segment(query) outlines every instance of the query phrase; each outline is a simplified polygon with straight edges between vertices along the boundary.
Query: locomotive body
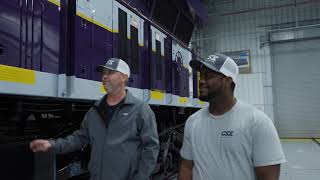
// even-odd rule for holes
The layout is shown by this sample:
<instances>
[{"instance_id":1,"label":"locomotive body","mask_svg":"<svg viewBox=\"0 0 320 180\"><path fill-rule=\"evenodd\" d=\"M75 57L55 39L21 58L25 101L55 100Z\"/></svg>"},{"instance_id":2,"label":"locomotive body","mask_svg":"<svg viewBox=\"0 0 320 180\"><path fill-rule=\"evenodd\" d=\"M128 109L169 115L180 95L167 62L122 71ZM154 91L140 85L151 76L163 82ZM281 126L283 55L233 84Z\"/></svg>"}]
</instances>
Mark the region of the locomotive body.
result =
<instances>
[{"instance_id":1,"label":"locomotive body","mask_svg":"<svg viewBox=\"0 0 320 180\"><path fill-rule=\"evenodd\" d=\"M12 149L21 149L22 156L9 155L6 159L21 161L20 166L34 163L34 170L27 171L37 172L39 158L19 159L23 156L33 157L28 148L28 143L35 138L52 138L63 137L78 128L83 116L95 100L99 99L106 93L101 84L101 75L96 70L96 66L105 63L108 58L117 57L126 61L132 69L127 88L137 97L150 104L156 115L161 145L161 149L158 166L154 173L163 173L176 170L178 162L183 133L183 126L188 116L207 104L198 99L198 75L189 68L189 61L197 56L185 46L190 39L183 34L183 27L193 29L194 22L188 18L188 13L185 7L172 4L168 0L156 1L79 0L5 0L0 3L0 110L0 135L2 154L9 154ZM68 179L80 174L86 169L86 158L78 152L73 155L59 157L55 158L56 165L49 167L55 167L61 179ZM158 12L157 7L163 3L169 3L169 8L176 8L176 22L169 24L156 22ZM67 168L69 172L67 176L62 178L61 172ZM76 166L74 162L80 162L81 168L74 170ZM10 173L14 170L7 168L3 173Z\"/></svg>"}]
</instances>

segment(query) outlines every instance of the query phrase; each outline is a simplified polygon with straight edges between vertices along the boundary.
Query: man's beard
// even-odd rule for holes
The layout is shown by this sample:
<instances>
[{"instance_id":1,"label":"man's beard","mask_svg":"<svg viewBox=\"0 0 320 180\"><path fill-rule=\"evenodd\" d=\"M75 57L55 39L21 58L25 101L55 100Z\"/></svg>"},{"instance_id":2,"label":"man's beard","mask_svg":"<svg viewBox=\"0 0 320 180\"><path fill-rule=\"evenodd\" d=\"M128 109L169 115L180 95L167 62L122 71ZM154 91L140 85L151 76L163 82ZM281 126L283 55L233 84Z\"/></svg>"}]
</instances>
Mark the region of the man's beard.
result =
<instances>
[{"instance_id":1,"label":"man's beard","mask_svg":"<svg viewBox=\"0 0 320 180\"><path fill-rule=\"evenodd\" d=\"M117 93L117 92L119 89L119 87L115 85L107 84L106 83L106 88L105 89L108 94L112 94Z\"/></svg>"},{"instance_id":2,"label":"man's beard","mask_svg":"<svg viewBox=\"0 0 320 180\"><path fill-rule=\"evenodd\" d=\"M108 85L105 90L106 90L107 93L112 93L113 89L113 86L109 85Z\"/></svg>"},{"instance_id":3,"label":"man's beard","mask_svg":"<svg viewBox=\"0 0 320 180\"><path fill-rule=\"evenodd\" d=\"M112 83L107 82L103 82L103 86L106 92L108 93L112 92L113 88L114 87L110 84Z\"/></svg>"},{"instance_id":4,"label":"man's beard","mask_svg":"<svg viewBox=\"0 0 320 180\"><path fill-rule=\"evenodd\" d=\"M208 101L208 96L202 95L200 93L199 98L201 101Z\"/></svg>"},{"instance_id":5,"label":"man's beard","mask_svg":"<svg viewBox=\"0 0 320 180\"><path fill-rule=\"evenodd\" d=\"M215 98L217 97L221 94L221 90L217 90L213 92L208 92L207 95L201 95L200 93L199 98L201 101L211 102L215 100L213 99L217 99Z\"/></svg>"}]
</instances>

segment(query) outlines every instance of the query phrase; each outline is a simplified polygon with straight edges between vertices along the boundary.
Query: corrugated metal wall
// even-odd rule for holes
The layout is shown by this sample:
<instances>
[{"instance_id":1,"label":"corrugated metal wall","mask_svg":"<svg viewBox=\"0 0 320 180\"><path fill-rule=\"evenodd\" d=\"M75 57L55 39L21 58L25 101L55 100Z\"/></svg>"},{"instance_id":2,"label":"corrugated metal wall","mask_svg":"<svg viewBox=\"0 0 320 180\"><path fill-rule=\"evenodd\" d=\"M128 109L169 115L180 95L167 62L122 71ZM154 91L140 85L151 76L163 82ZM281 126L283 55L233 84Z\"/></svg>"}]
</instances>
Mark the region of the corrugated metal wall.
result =
<instances>
[{"instance_id":1,"label":"corrugated metal wall","mask_svg":"<svg viewBox=\"0 0 320 180\"><path fill-rule=\"evenodd\" d=\"M251 70L251 74L241 74L239 78L239 82L236 89L236 96L245 101L254 105L260 109L265 111L273 120L274 118L273 83L272 82L272 64L270 52L270 46L266 43L268 40L268 32L273 29L287 28L294 26L301 26L313 24L320 24L320 5L319 0L236 0L208 0L209 16L209 24L203 27L196 28L192 38L192 44L196 51L204 58L214 52L223 52L245 50L250 50Z\"/></svg>"}]
</instances>

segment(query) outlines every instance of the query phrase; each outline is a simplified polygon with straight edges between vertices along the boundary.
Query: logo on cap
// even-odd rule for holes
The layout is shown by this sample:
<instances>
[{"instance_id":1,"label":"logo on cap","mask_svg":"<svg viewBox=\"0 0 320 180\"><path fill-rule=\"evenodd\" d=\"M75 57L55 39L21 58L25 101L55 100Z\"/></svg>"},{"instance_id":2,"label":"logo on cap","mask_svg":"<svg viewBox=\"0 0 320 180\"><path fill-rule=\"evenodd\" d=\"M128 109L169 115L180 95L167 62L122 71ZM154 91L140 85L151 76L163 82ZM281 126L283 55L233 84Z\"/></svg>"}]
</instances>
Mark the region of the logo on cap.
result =
<instances>
[{"instance_id":1,"label":"logo on cap","mask_svg":"<svg viewBox=\"0 0 320 180\"><path fill-rule=\"evenodd\" d=\"M112 65L114 61L115 60L109 59L107 62L108 65Z\"/></svg>"},{"instance_id":2,"label":"logo on cap","mask_svg":"<svg viewBox=\"0 0 320 180\"><path fill-rule=\"evenodd\" d=\"M218 57L219 59L219 56L215 55L210 55L207 59L207 60L212 61L214 62L212 63L215 63Z\"/></svg>"}]
</instances>

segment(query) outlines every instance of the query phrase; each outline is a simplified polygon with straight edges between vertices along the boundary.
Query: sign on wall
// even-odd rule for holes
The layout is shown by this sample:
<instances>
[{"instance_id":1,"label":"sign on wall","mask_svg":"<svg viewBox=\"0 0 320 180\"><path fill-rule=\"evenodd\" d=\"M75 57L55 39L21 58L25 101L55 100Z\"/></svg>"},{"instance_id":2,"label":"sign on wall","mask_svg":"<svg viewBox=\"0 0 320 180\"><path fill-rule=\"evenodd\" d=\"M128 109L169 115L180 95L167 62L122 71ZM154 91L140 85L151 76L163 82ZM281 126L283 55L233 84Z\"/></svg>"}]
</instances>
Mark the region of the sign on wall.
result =
<instances>
[{"instance_id":1,"label":"sign on wall","mask_svg":"<svg viewBox=\"0 0 320 180\"><path fill-rule=\"evenodd\" d=\"M248 50L242 50L244 51L239 51L225 52L221 53L224 54L227 56L231 57L237 64L239 68L239 72L243 74L250 73L251 71L250 55L250 51Z\"/></svg>"}]
</instances>

